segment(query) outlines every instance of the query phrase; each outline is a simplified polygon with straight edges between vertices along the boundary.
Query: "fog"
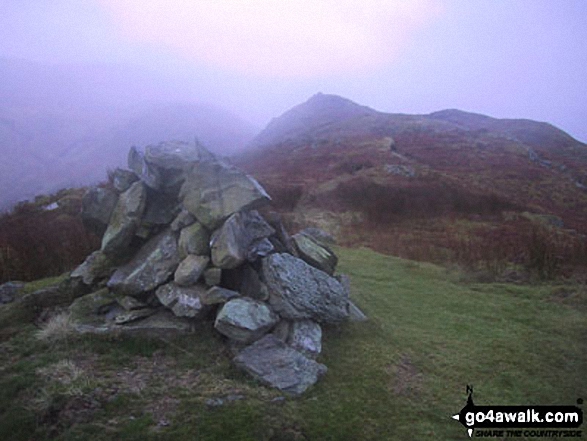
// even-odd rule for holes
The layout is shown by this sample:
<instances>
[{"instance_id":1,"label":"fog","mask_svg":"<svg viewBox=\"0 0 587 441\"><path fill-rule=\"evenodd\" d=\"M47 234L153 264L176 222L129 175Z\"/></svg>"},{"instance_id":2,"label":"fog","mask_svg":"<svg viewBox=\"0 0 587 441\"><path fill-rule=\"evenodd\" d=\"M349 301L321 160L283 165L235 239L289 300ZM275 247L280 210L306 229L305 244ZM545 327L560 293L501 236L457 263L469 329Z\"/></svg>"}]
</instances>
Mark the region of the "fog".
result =
<instances>
[{"instance_id":1,"label":"fog","mask_svg":"<svg viewBox=\"0 0 587 441\"><path fill-rule=\"evenodd\" d=\"M428 113L450 107L502 118L527 118L552 123L583 142L587 141L587 52L586 3L582 0L557 1L531 0L411 0L332 0L316 1L228 0L129 1L103 0L3 0L0 4L0 150L2 157L0 188L4 200L16 181L29 188L27 196L48 189L38 182L49 178L52 189L89 179L86 171L75 174L73 158L94 158L85 151L102 152L105 164L130 143L156 142L155 136L183 137L196 130L202 133L215 115L217 126L232 134L219 141L211 132L203 137L226 154L236 151L273 118L319 91L340 95L381 111L397 113ZM45 166L51 158L66 158L61 172L32 178L24 172ZM24 195L18 191L8 199L15 200ZM158 118L163 129L152 129Z\"/></svg>"}]
</instances>

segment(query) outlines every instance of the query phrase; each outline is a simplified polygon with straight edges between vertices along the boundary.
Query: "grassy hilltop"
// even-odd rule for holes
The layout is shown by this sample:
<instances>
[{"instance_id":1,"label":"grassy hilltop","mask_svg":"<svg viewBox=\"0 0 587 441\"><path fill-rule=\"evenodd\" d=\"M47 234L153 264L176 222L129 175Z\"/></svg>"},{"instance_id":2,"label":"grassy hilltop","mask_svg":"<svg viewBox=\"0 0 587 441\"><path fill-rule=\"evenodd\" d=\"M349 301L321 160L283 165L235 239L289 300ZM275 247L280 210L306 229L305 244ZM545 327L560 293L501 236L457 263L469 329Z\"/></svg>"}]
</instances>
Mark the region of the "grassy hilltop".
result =
<instances>
[{"instance_id":1,"label":"grassy hilltop","mask_svg":"<svg viewBox=\"0 0 587 441\"><path fill-rule=\"evenodd\" d=\"M465 384L474 384L476 404L575 404L576 399L587 396L587 319L587 293L585 286L564 282L523 285L472 282L462 274L434 265L385 256L366 249L338 249L340 271L351 275L353 298L371 320L325 329L324 353L318 358L330 367L325 377L302 397L291 399L254 382L231 366L228 351L209 326L204 326L194 335L165 339L114 336L100 337L68 334L66 324L52 320L54 329L14 320L17 303L0 308L0 438L4 440L52 439L59 440L196 440L445 440L467 439L464 428L450 417L465 405ZM28 285L28 292L56 281L52 279Z\"/></svg>"}]
</instances>

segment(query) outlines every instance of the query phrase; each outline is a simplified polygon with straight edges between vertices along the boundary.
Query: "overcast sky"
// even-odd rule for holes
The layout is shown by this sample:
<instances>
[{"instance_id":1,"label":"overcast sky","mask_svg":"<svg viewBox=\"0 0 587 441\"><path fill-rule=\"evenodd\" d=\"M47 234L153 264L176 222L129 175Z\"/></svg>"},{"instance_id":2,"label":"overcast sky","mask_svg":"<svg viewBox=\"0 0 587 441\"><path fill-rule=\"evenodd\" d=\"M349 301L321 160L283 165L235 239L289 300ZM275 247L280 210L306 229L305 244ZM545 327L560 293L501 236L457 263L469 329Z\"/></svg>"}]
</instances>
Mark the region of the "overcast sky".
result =
<instances>
[{"instance_id":1,"label":"overcast sky","mask_svg":"<svg viewBox=\"0 0 587 441\"><path fill-rule=\"evenodd\" d=\"M259 126L319 91L337 94L382 111L398 113L426 113L451 107L498 117L528 118L553 123L585 142L587 131L587 0L179 0L1 0L0 5L0 56L52 63L116 63L152 72L184 91L186 100L198 100L223 106Z\"/></svg>"}]
</instances>

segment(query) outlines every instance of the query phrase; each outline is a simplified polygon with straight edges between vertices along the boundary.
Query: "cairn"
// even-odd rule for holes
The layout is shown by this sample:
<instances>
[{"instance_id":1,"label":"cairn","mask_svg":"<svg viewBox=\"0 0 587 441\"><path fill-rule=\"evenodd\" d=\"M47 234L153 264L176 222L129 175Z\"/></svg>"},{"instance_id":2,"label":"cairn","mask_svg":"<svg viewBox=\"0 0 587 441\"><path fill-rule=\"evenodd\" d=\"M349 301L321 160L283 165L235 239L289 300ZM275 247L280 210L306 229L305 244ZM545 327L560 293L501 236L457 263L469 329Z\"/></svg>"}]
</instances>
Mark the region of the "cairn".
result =
<instances>
[{"instance_id":1,"label":"cairn","mask_svg":"<svg viewBox=\"0 0 587 441\"><path fill-rule=\"evenodd\" d=\"M116 331L146 334L173 332L190 332L196 321L213 320L215 330L225 336L235 355L233 362L261 382L291 394L301 394L328 370L316 360L321 350L322 325L342 322L357 308L349 301L349 282L345 275L334 275L338 259L330 248L329 236L317 229L307 229L290 237L276 214L263 216L256 210L270 201L270 197L255 179L215 156L197 143L167 142L145 147L144 153L133 147L128 156L128 170L118 169L110 173L110 185L91 188L84 197L82 215L85 223L102 237L101 249L93 253L71 273L71 279L83 284L92 292L77 299L70 306L71 319L76 331L100 333Z\"/></svg>"}]
</instances>

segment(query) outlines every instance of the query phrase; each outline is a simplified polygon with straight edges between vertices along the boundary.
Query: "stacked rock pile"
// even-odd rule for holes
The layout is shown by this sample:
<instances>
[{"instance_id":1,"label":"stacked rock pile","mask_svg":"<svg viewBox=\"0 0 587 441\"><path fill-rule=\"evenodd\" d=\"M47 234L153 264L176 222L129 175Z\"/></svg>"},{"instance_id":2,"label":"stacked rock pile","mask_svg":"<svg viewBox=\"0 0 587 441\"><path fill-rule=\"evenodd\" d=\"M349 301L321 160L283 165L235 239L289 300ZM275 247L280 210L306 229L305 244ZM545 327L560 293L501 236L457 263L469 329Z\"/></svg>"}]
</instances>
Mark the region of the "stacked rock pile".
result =
<instances>
[{"instance_id":1,"label":"stacked rock pile","mask_svg":"<svg viewBox=\"0 0 587 441\"><path fill-rule=\"evenodd\" d=\"M261 216L256 209L271 200L264 189L250 176L217 158L197 143L168 142L146 147L143 153L133 147L130 151L128 161L129 170L118 169L110 173L111 186L91 188L83 198L83 221L102 236L101 250L92 253L70 276L91 288L92 292L75 300L70 309L73 326L80 332L107 332L118 330L145 333L174 331L188 332L197 320L213 319L215 329L226 337L236 354L234 363L264 383L293 394L302 393L326 371L326 367L315 360L321 350L321 324L337 323L347 319L354 306L349 300L349 286L347 277L335 274L337 258L330 248L328 235L316 229L308 229L290 237L276 215Z\"/></svg>"}]
</instances>

